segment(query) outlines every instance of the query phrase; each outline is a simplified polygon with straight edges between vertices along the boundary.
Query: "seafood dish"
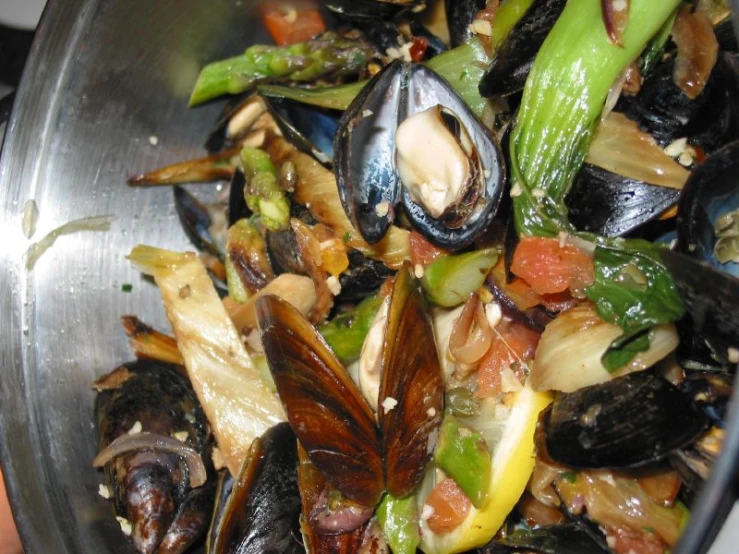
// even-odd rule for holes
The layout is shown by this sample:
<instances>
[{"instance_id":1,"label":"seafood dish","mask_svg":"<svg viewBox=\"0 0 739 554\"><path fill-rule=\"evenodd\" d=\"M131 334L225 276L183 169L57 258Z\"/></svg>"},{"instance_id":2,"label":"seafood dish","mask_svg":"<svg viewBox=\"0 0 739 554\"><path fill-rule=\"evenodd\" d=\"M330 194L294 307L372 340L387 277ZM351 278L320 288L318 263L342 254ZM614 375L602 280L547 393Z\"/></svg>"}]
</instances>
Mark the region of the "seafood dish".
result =
<instances>
[{"instance_id":1,"label":"seafood dish","mask_svg":"<svg viewBox=\"0 0 739 554\"><path fill-rule=\"evenodd\" d=\"M721 454L739 350L739 56L728 3L721 0L330 0L263 8L263 23L275 44L244 45L244 53L203 66L193 87L190 107L227 98L200 156L130 177L127 185L171 191L177 217L193 248L182 253L140 243L127 259L158 288L171 329L155 329L133 315L120 315L134 355L94 381L99 488L136 553L434 554L563 553L663 554L677 549L703 486ZM202 182L221 186L205 201Z\"/></svg>"}]
</instances>

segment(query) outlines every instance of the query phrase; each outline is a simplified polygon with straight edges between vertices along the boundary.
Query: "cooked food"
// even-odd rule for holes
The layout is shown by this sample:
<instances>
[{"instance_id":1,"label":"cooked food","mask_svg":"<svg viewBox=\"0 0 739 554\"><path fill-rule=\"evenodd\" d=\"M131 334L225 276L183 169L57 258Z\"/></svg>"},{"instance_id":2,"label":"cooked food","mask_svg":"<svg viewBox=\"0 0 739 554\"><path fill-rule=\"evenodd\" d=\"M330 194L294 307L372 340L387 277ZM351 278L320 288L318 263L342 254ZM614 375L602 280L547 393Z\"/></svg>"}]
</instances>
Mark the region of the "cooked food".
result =
<instances>
[{"instance_id":1,"label":"cooked food","mask_svg":"<svg viewBox=\"0 0 739 554\"><path fill-rule=\"evenodd\" d=\"M600 0L468 0L450 1L330 0L324 6L267 8L264 21L276 45L249 45L244 54L203 67L189 102L193 105L231 94L200 159L181 161L130 179L131 186L172 185L179 220L197 252L179 253L139 244L128 257L159 286L173 338L127 315L123 321L138 361L123 364L96 382L99 457L118 519L139 553L183 553L203 541L209 554L270 552L435 554L512 552L663 553L677 545L695 497L722 447L724 410L733 389L737 298L721 287L708 288L663 257L670 248L713 264L699 269L709 283L734 278L737 259L739 76L736 42L723 31L731 14L722 0ZM229 181L228 195L209 205L180 184ZM720 321L716 326L695 318L695 306L708 306Z\"/></svg>"}]
</instances>

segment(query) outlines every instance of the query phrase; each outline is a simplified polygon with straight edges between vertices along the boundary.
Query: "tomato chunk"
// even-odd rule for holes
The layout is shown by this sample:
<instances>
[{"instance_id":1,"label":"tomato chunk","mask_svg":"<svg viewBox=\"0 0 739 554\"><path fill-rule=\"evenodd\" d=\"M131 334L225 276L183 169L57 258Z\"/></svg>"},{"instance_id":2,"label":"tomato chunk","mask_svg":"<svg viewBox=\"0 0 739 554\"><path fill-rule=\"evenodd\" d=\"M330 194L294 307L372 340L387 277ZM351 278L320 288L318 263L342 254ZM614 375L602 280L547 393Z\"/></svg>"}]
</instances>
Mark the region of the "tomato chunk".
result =
<instances>
[{"instance_id":1,"label":"tomato chunk","mask_svg":"<svg viewBox=\"0 0 739 554\"><path fill-rule=\"evenodd\" d=\"M419 264L423 266L428 265L437 259L449 253L449 252L434 245L416 231L411 231L410 236L410 256L411 262L414 266Z\"/></svg>"},{"instance_id":2,"label":"tomato chunk","mask_svg":"<svg viewBox=\"0 0 739 554\"><path fill-rule=\"evenodd\" d=\"M430 530L438 535L449 533L459 526L466 518L472 506L471 501L452 478L447 477L436 485L430 494L425 504L430 508L431 512L426 522Z\"/></svg>"},{"instance_id":3,"label":"tomato chunk","mask_svg":"<svg viewBox=\"0 0 739 554\"><path fill-rule=\"evenodd\" d=\"M501 377L503 370L510 368L514 369L514 374L521 380L524 375L522 364L533 358L540 335L527 327L514 322L500 323L494 330L492 344L478 366L477 380L478 386L476 396L483 398L494 396L501 392Z\"/></svg>"},{"instance_id":4,"label":"tomato chunk","mask_svg":"<svg viewBox=\"0 0 739 554\"><path fill-rule=\"evenodd\" d=\"M264 14L264 23L271 37L277 45L282 46L306 41L325 31L325 24L319 11L313 9L299 10L282 8L284 9L268 9Z\"/></svg>"},{"instance_id":5,"label":"tomato chunk","mask_svg":"<svg viewBox=\"0 0 739 554\"><path fill-rule=\"evenodd\" d=\"M592 285L595 278L592 258L583 250L571 245L561 246L558 238L523 237L515 250L511 267L512 272L526 281L536 293L541 294L559 293L569 289L579 289Z\"/></svg>"}]
</instances>

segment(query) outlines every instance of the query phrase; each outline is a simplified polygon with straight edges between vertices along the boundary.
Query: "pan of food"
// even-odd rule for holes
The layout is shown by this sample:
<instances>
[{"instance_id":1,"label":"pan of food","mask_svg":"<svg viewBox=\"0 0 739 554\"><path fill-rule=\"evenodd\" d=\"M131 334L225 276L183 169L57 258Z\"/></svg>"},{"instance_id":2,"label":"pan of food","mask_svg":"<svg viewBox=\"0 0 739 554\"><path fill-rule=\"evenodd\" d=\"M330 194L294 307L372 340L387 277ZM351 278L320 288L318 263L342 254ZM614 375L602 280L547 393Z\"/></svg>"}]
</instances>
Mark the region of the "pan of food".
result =
<instances>
[{"instance_id":1,"label":"pan of food","mask_svg":"<svg viewBox=\"0 0 739 554\"><path fill-rule=\"evenodd\" d=\"M15 517L27 552L488 554L513 552L647 554L708 552L737 498L739 403L733 384L739 355L739 58L731 4L721 0L529 0L123 1L51 0L42 19L7 128L0 164L0 203L4 212L0 268L1 309L0 452Z\"/></svg>"}]
</instances>

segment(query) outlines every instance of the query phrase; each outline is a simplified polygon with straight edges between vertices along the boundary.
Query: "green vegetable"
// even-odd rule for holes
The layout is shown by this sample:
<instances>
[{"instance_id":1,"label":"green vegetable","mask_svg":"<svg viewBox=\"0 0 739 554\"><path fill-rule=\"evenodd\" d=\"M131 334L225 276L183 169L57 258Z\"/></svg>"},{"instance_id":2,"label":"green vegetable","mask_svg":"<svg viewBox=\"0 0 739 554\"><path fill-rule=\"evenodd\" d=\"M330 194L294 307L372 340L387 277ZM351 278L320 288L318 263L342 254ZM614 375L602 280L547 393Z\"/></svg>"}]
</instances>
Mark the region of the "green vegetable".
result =
<instances>
[{"instance_id":1,"label":"green vegetable","mask_svg":"<svg viewBox=\"0 0 739 554\"><path fill-rule=\"evenodd\" d=\"M640 70L642 78L648 75L663 56L665 45L670 37L672 28L679 9L679 6L666 21L658 32L650 42L641 57Z\"/></svg>"},{"instance_id":2,"label":"green vegetable","mask_svg":"<svg viewBox=\"0 0 739 554\"><path fill-rule=\"evenodd\" d=\"M490 248L457 255L448 255L438 259L426 268L422 280L422 286L427 296L433 303L445 307L454 307L466 301L471 293L478 289L484 282L488 274L497 261L499 253L497 249Z\"/></svg>"},{"instance_id":3,"label":"green vegetable","mask_svg":"<svg viewBox=\"0 0 739 554\"><path fill-rule=\"evenodd\" d=\"M518 233L526 235L554 236L561 230L570 231L564 199L574 177L581 167L609 91L617 77L634 60L680 4L680 0L666 0L659 2L648 0L633 0L630 5L629 22L623 37L623 47L612 44L609 40L603 24L600 3L589 0L570 0L538 53L526 83L516 125L512 133L510 149L514 195L514 218Z\"/></svg>"},{"instance_id":4,"label":"green vegetable","mask_svg":"<svg viewBox=\"0 0 739 554\"><path fill-rule=\"evenodd\" d=\"M603 25L600 3L589 0L570 0L538 53L525 87L517 122L512 134L510 152L515 226L519 235L556 236L560 231L575 232L568 220L564 200L574 177L581 167L609 91L615 80L664 26L680 4L679 0L656 2L649 0L631 0L629 11L629 22L622 39L623 47L611 44ZM648 347L648 329L654 324L674 321L682 315L683 309L670 275L660 262L649 242L606 239L581 233L584 238L596 243L596 282L586 292L596 303L598 313L606 321L618 324L624 331L602 358L605 367L614 370ZM643 276L642 283L628 283L629 267Z\"/></svg>"},{"instance_id":5,"label":"green vegetable","mask_svg":"<svg viewBox=\"0 0 739 554\"><path fill-rule=\"evenodd\" d=\"M478 116L481 116L487 103L486 99L479 95L478 85L484 71L489 62L489 58L481 42L476 37L466 43L435 57L427 63L428 67L434 70L448 82ZM259 94L284 98L332 109L345 110L368 81L308 90L294 87L265 85L259 87Z\"/></svg>"},{"instance_id":6,"label":"green vegetable","mask_svg":"<svg viewBox=\"0 0 739 554\"><path fill-rule=\"evenodd\" d=\"M125 293L129 293L132 292L133 287L132 284L128 283L124 283L121 287L121 291Z\"/></svg>"},{"instance_id":7,"label":"green vegetable","mask_svg":"<svg viewBox=\"0 0 739 554\"><path fill-rule=\"evenodd\" d=\"M495 13L492 23L491 48L495 50L500 43L504 40L511 30L526 12L533 2L533 0L504 0Z\"/></svg>"},{"instance_id":8,"label":"green vegetable","mask_svg":"<svg viewBox=\"0 0 739 554\"><path fill-rule=\"evenodd\" d=\"M279 185L277 171L267 153L258 149L246 147L241 151L241 159L246 180L244 191L245 198L247 205L261 220L267 228L274 231L286 229L289 225L290 213L290 207L288 197Z\"/></svg>"},{"instance_id":9,"label":"green vegetable","mask_svg":"<svg viewBox=\"0 0 739 554\"><path fill-rule=\"evenodd\" d=\"M598 246L594 255L596 282L584 292L595 303L598 313L604 320L619 325L625 333L614 341L601 360L606 370L613 371L624 365L638 352L648 350L649 344L647 332L651 326L675 321L683 316L684 308L675 285L666 267L661 263L658 251L660 247L643 240L620 241L618 246Z\"/></svg>"},{"instance_id":10,"label":"green vegetable","mask_svg":"<svg viewBox=\"0 0 739 554\"><path fill-rule=\"evenodd\" d=\"M382 299L376 296L371 296L364 299L353 310L338 315L328 322L319 327L319 331L337 356L345 364L352 362L359 357L366 336L382 303Z\"/></svg>"},{"instance_id":11,"label":"green vegetable","mask_svg":"<svg viewBox=\"0 0 739 554\"><path fill-rule=\"evenodd\" d=\"M476 508L481 508L487 500L488 488L492 466L491 456L486 447L486 442L481 434L461 424L459 420L446 413L441 429L438 443L434 455L435 463L454 480L468 497Z\"/></svg>"},{"instance_id":12,"label":"green vegetable","mask_svg":"<svg viewBox=\"0 0 739 554\"><path fill-rule=\"evenodd\" d=\"M411 495L401 499L395 498L388 493L383 498L377 509L377 518L387 542L394 554L415 554L420 541L420 536L418 528L418 516L415 497Z\"/></svg>"},{"instance_id":13,"label":"green vegetable","mask_svg":"<svg viewBox=\"0 0 739 554\"><path fill-rule=\"evenodd\" d=\"M191 96L189 104L193 106L225 94L237 94L253 88L260 83L271 82L311 82L323 78L330 78L343 75L354 75L364 68L373 55L373 48L364 41L343 38L334 33L325 33L319 37L305 42L284 46L256 45L247 49L243 55L211 63L202 69Z\"/></svg>"}]
</instances>

